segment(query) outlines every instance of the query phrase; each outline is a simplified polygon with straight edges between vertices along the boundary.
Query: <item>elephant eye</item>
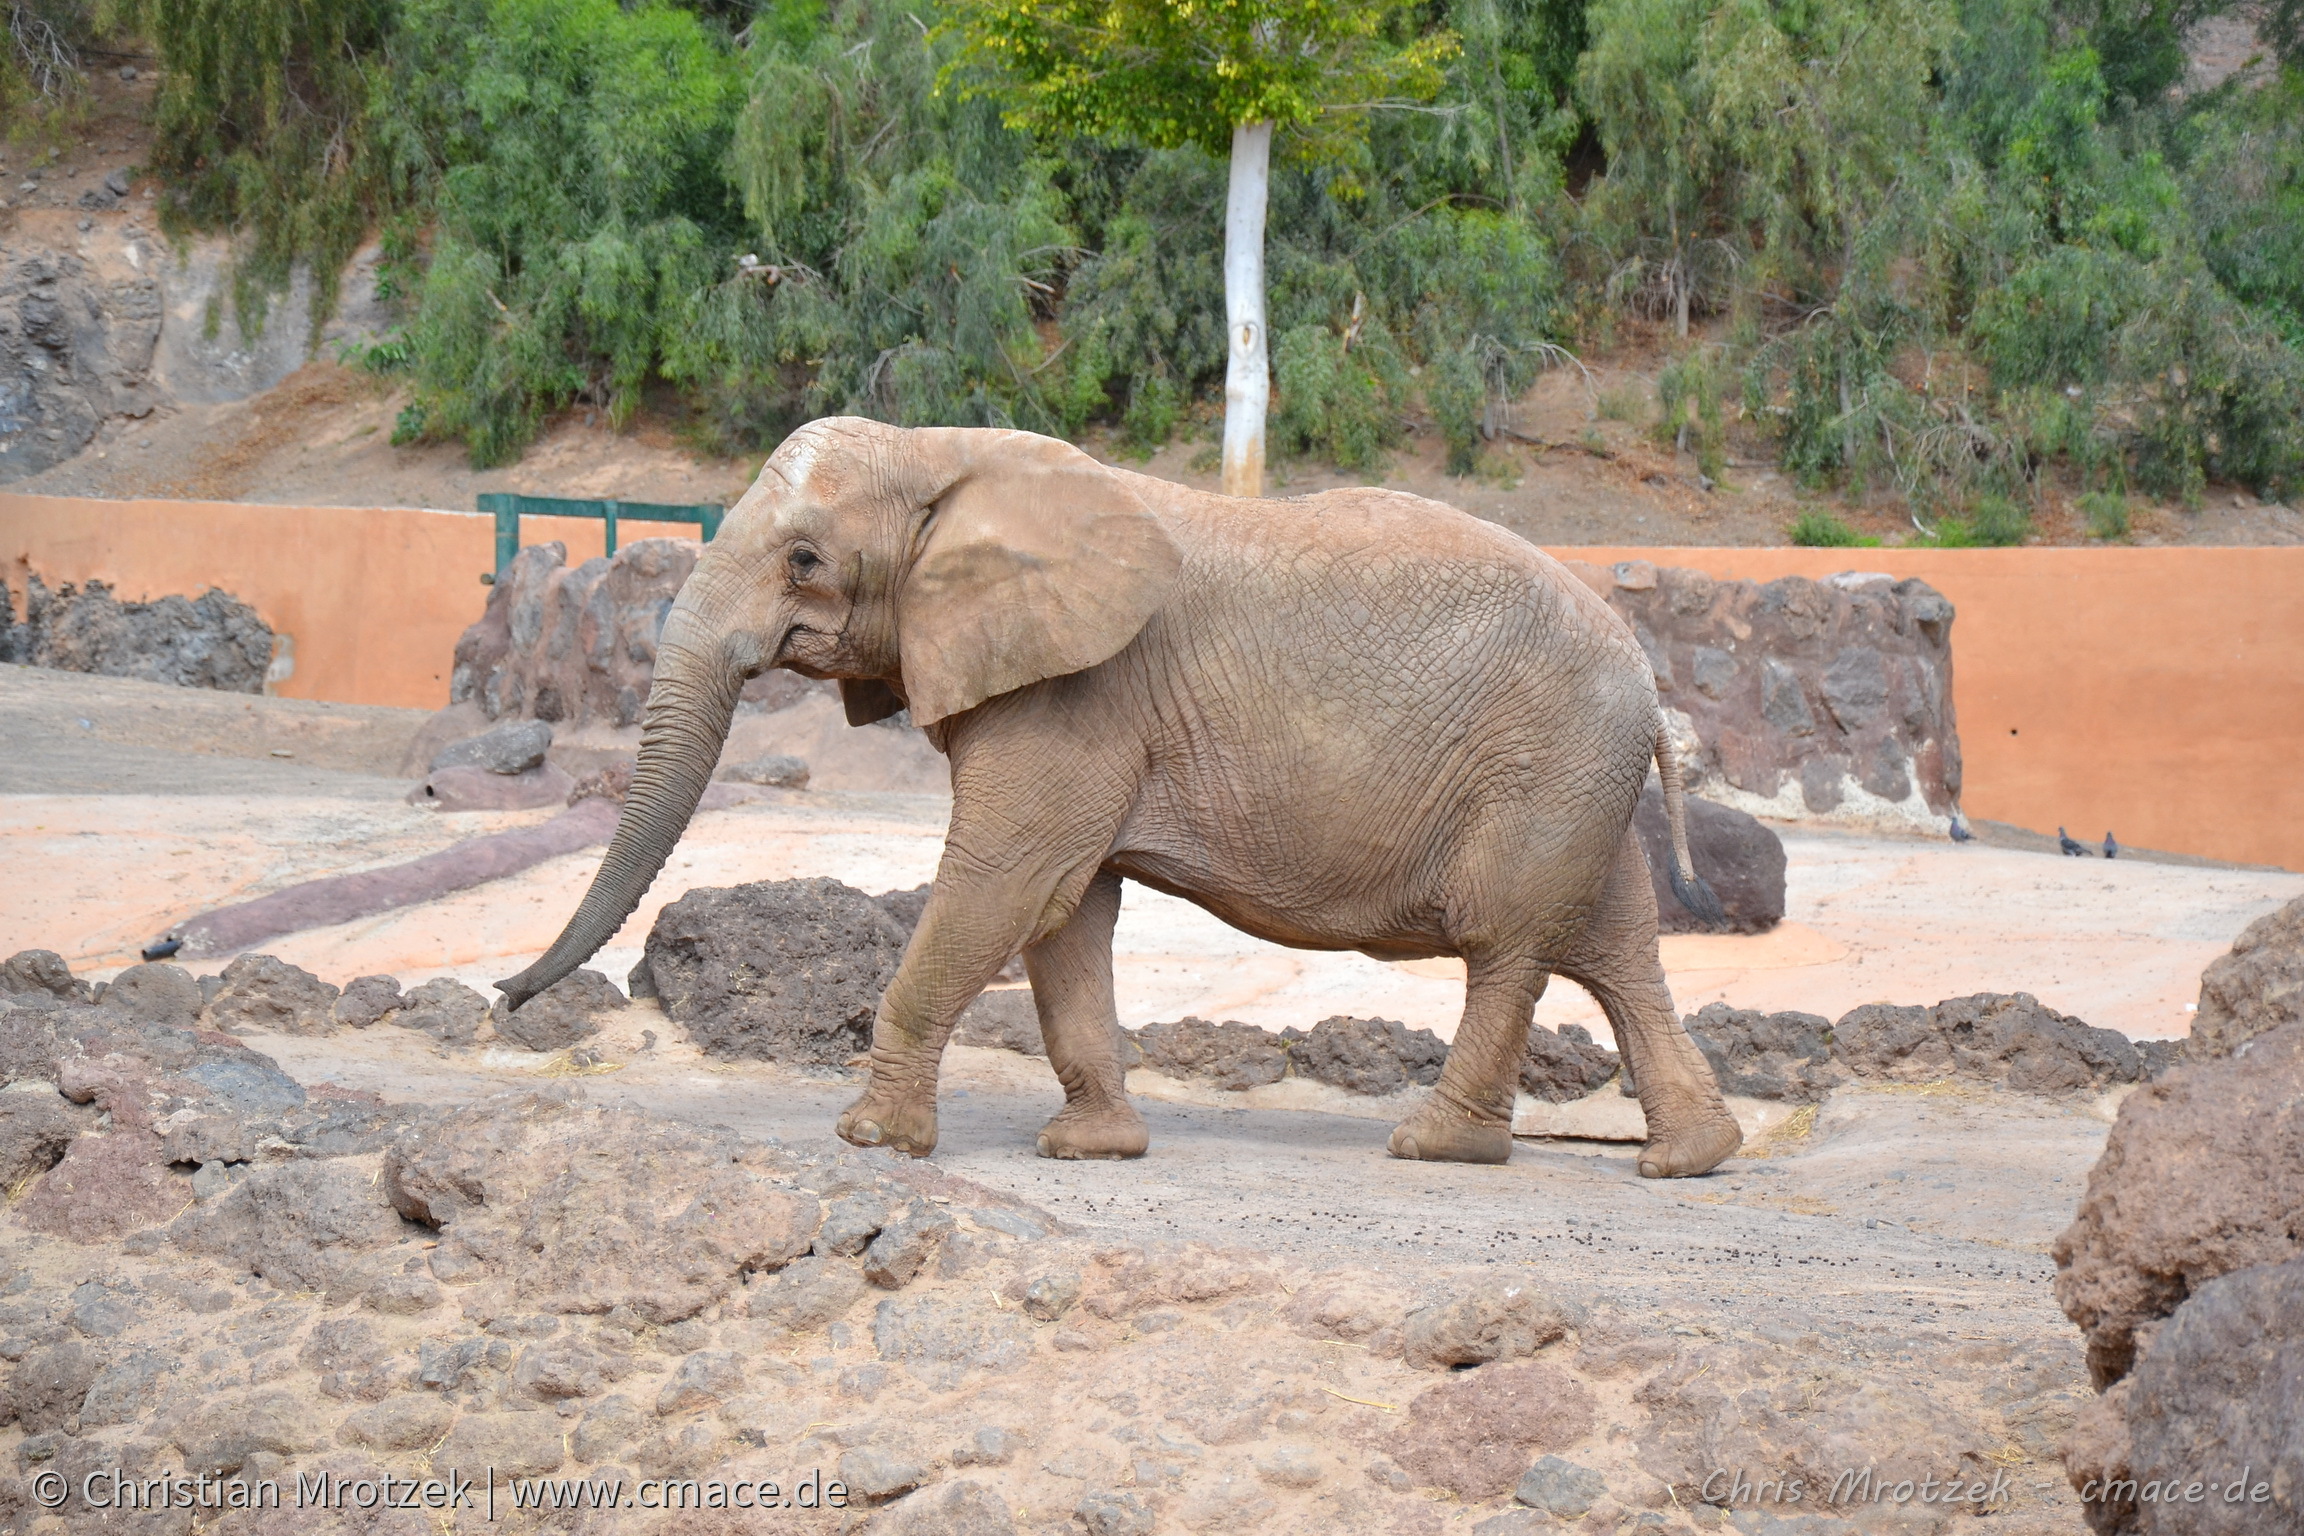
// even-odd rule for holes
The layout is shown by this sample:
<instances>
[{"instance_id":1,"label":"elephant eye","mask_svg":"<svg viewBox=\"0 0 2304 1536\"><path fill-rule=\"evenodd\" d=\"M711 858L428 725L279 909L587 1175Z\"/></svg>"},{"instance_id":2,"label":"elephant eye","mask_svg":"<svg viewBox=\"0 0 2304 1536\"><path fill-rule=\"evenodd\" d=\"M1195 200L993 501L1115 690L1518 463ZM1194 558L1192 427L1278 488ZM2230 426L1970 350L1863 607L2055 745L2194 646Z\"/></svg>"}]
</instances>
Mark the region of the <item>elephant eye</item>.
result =
<instances>
[{"instance_id":1,"label":"elephant eye","mask_svg":"<svg viewBox=\"0 0 2304 1536\"><path fill-rule=\"evenodd\" d=\"M823 563L820 557L811 550L803 547L794 549L789 556L789 567L795 579L805 580L811 577Z\"/></svg>"}]
</instances>

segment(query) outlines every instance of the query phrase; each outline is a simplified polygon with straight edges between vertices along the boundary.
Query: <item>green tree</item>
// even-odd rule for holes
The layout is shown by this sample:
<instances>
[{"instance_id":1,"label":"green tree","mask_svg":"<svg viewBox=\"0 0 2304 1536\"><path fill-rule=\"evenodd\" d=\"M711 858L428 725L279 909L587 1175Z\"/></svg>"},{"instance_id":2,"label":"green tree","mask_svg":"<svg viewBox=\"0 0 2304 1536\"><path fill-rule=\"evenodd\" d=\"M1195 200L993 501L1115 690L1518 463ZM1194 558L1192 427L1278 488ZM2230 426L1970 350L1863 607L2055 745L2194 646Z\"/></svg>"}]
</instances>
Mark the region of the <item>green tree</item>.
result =
<instances>
[{"instance_id":1,"label":"green tree","mask_svg":"<svg viewBox=\"0 0 2304 1536\"><path fill-rule=\"evenodd\" d=\"M1452 35L1438 30L1411 37L1410 9L1396 0L957 0L954 22L967 44L958 65L984 67L986 88L1008 102L1010 122L1039 131L1171 148L1187 145L1230 156L1224 246L1227 347L1223 482L1230 495L1260 495L1271 379L1263 251L1274 132L1287 130L1298 154L1334 154L1362 132L1369 111L1431 97L1441 84L1441 64L1456 50Z\"/></svg>"}]
</instances>

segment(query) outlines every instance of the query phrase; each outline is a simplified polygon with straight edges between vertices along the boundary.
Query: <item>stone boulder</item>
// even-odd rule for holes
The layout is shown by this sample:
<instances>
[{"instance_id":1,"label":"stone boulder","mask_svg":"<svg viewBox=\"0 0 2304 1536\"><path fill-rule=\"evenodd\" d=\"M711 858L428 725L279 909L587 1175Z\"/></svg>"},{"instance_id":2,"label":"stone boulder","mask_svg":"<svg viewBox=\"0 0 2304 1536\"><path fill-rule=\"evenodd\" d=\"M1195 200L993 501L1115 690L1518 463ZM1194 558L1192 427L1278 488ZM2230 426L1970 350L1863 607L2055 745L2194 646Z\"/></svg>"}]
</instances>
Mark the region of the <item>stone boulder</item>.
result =
<instances>
[{"instance_id":1,"label":"stone boulder","mask_svg":"<svg viewBox=\"0 0 2304 1536\"><path fill-rule=\"evenodd\" d=\"M1564 1337L1571 1321L1565 1309L1541 1289L1523 1278L1493 1277L1408 1312L1402 1323L1402 1356L1409 1366L1430 1370L1452 1369L1529 1356Z\"/></svg>"},{"instance_id":2,"label":"stone boulder","mask_svg":"<svg viewBox=\"0 0 2304 1536\"><path fill-rule=\"evenodd\" d=\"M1961 761L1953 705L1951 640L1954 606L1923 581L1853 571L1818 581L1792 575L1764 584L1716 579L1701 572L1631 560L1609 567L1570 566L1627 621L1649 659L1661 701L1691 750L1685 754L1690 787L1704 796L1755 814L1943 832L1960 797Z\"/></svg>"},{"instance_id":3,"label":"stone boulder","mask_svg":"<svg viewBox=\"0 0 2304 1536\"><path fill-rule=\"evenodd\" d=\"M269 955L244 954L229 962L222 973L222 986L209 1000L202 1019L209 1027L229 1033L251 1028L298 1035L326 1035L336 1027L334 1011L339 995L338 988L301 969Z\"/></svg>"},{"instance_id":4,"label":"stone boulder","mask_svg":"<svg viewBox=\"0 0 2304 1536\"><path fill-rule=\"evenodd\" d=\"M10 450L0 457L0 483L34 475L81 452L109 419L146 414L164 398L153 364L160 345L167 298L156 274L142 271L116 276L91 254L73 252L61 242L20 236L0 251L0 381L0 429ZM10 199L22 202L11 174Z\"/></svg>"},{"instance_id":5,"label":"stone boulder","mask_svg":"<svg viewBox=\"0 0 2304 1536\"><path fill-rule=\"evenodd\" d=\"M1507 1494L1526 1471L1533 1456L1569 1449L1593 1430L1596 1404L1589 1390L1577 1379L1548 1365L1497 1363L1455 1373L1410 1401L1407 1421L1394 1433L1386 1449L1417 1486L1443 1488L1467 1504Z\"/></svg>"},{"instance_id":6,"label":"stone boulder","mask_svg":"<svg viewBox=\"0 0 2304 1536\"><path fill-rule=\"evenodd\" d=\"M357 1029L371 1027L389 1017L404 1005L397 979L387 975L368 975L356 978L346 986L334 1005L333 1018L338 1025Z\"/></svg>"},{"instance_id":7,"label":"stone boulder","mask_svg":"<svg viewBox=\"0 0 2304 1536\"><path fill-rule=\"evenodd\" d=\"M1686 910L1670 888L1672 857L1668 821L1660 787L1652 780L1637 803L1633 825L1649 865L1662 933L1727 931L1747 934L1768 931L1784 917L1786 857L1779 837L1757 819L1739 810L1692 795L1685 800L1685 820L1691 859L1697 872L1718 899L1728 919L1723 931Z\"/></svg>"},{"instance_id":8,"label":"stone boulder","mask_svg":"<svg viewBox=\"0 0 2304 1536\"><path fill-rule=\"evenodd\" d=\"M434 755L428 767L435 772L452 768L474 767L499 776L521 775L541 766L553 741L552 727L543 720L508 720L485 732L449 743Z\"/></svg>"},{"instance_id":9,"label":"stone boulder","mask_svg":"<svg viewBox=\"0 0 2304 1536\"><path fill-rule=\"evenodd\" d=\"M520 773L505 775L477 765L446 767L430 773L406 796L407 803L446 812L503 811L572 803L578 781L557 765L546 761Z\"/></svg>"},{"instance_id":10,"label":"stone boulder","mask_svg":"<svg viewBox=\"0 0 2304 1536\"><path fill-rule=\"evenodd\" d=\"M1919 1082L1957 1077L2027 1093L2052 1094L2103 1090L2145 1079L2146 1059L2125 1036L2056 1012L2028 994L1986 994L1946 1000L1931 1008L1874 1004L1857 1007L1832 1027L1832 1052L1859 1077L1878 1081Z\"/></svg>"},{"instance_id":11,"label":"stone boulder","mask_svg":"<svg viewBox=\"0 0 2304 1536\"><path fill-rule=\"evenodd\" d=\"M2170 1316L2129 1377L2085 1408L2067 1443L2066 1474L2087 1499L2083 1510L2095 1530L2107 1536L2286 1536L2304 1528L2304 1482L2298 1479L2298 1450L2304 1446L2304 1258L2237 1271L2207 1281Z\"/></svg>"},{"instance_id":12,"label":"stone boulder","mask_svg":"<svg viewBox=\"0 0 2304 1536\"><path fill-rule=\"evenodd\" d=\"M60 1163L72 1141L96 1119L95 1113L71 1104L52 1090L0 1092L0 1190L13 1190Z\"/></svg>"},{"instance_id":13,"label":"stone boulder","mask_svg":"<svg viewBox=\"0 0 2304 1536\"><path fill-rule=\"evenodd\" d=\"M809 1251L821 1219L817 1196L796 1186L797 1160L777 1150L638 1113L598 1109L543 1095L506 1095L460 1109L400 1139L386 1155L380 1192L404 1218L441 1229L430 1269L445 1284L502 1281L528 1305L544 1312L602 1314L623 1306L652 1324L677 1323L731 1296L751 1273L773 1272Z\"/></svg>"},{"instance_id":14,"label":"stone boulder","mask_svg":"<svg viewBox=\"0 0 2304 1536\"><path fill-rule=\"evenodd\" d=\"M163 962L148 962L124 969L100 989L95 1002L103 1012L141 1022L189 1029L196 1024L206 1002L200 983L183 967Z\"/></svg>"},{"instance_id":15,"label":"stone boulder","mask_svg":"<svg viewBox=\"0 0 2304 1536\"><path fill-rule=\"evenodd\" d=\"M558 981L515 1011L508 1011L500 998L492 1009L492 1022L498 1036L525 1049L544 1053L565 1049L598 1032L597 1015L625 1008L627 1000L603 974L584 967Z\"/></svg>"},{"instance_id":16,"label":"stone boulder","mask_svg":"<svg viewBox=\"0 0 2304 1536\"><path fill-rule=\"evenodd\" d=\"M648 937L632 982L634 996L657 996L668 1016L685 1026L701 1048L714 1055L836 1067L868 1047L873 1016L905 946L906 933L871 897L834 879L816 878L693 890L664 908Z\"/></svg>"},{"instance_id":17,"label":"stone boulder","mask_svg":"<svg viewBox=\"0 0 2304 1536\"><path fill-rule=\"evenodd\" d=\"M2204 972L2190 1037L2192 1053L2226 1055L2249 1039L2304 1020L2304 896L2278 910L2254 921L2243 931L2228 954L2211 963Z\"/></svg>"},{"instance_id":18,"label":"stone boulder","mask_svg":"<svg viewBox=\"0 0 2304 1536\"><path fill-rule=\"evenodd\" d=\"M1714 1002L1682 1022L1709 1063L1724 1094L1802 1104L1819 1103L1851 1074L1832 1059L1833 1025L1823 1017L1797 1012L1767 1014Z\"/></svg>"},{"instance_id":19,"label":"stone boulder","mask_svg":"<svg viewBox=\"0 0 2304 1536\"><path fill-rule=\"evenodd\" d=\"M82 590L67 582L51 594L34 573L28 579L25 622L0 627L0 660L55 669L249 694L261 694L274 656L275 634L251 606L214 587L196 599L171 594L149 602L119 602L106 582L91 579Z\"/></svg>"},{"instance_id":20,"label":"stone boulder","mask_svg":"<svg viewBox=\"0 0 2304 1536\"><path fill-rule=\"evenodd\" d=\"M2259 1036L2233 1055L2186 1063L2126 1098L2073 1221L2055 1242L2057 1299L2085 1336L2088 1362L2097 1387L2106 1388L2126 1376L2157 1326L2210 1279L2254 1266L2280 1264L2304 1254L2304 1106L2304 1023Z\"/></svg>"},{"instance_id":21,"label":"stone boulder","mask_svg":"<svg viewBox=\"0 0 2304 1536\"><path fill-rule=\"evenodd\" d=\"M240 1271L260 1275L282 1289L324 1292L333 1303L349 1300L398 1269L406 1255L393 1251L410 1232L380 1191L374 1170L342 1158L296 1161L257 1169L219 1198L194 1204L169 1227L172 1243L186 1253L214 1259Z\"/></svg>"},{"instance_id":22,"label":"stone boulder","mask_svg":"<svg viewBox=\"0 0 2304 1536\"><path fill-rule=\"evenodd\" d=\"M1009 1050L1030 1056L1045 1057L1046 1049L1034 997L1029 987L988 989L969 1005L955 1025L954 1038L963 1045Z\"/></svg>"},{"instance_id":23,"label":"stone boulder","mask_svg":"<svg viewBox=\"0 0 2304 1536\"><path fill-rule=\"evenodd\" d=\"M33 949L18 952L0 964L0 995L44 994L62 1001L87 1002L92 997L89 985L73 976L67 963L53 951Z\"/></svg>"},{"instance_id":24,"label":"stone boulder","mask_svg":"<svg viewBox=\"0 0 2304 1536\"><path fill-rule=\"evenodd\" d=\"M804 759L788 754L767 754L743 762L729 765L719 770L716 775L719 780L785 789L805 789L811 776L809 766Z\"/></svg>"},{"instance_id":25,"label":"stone boulder","mask_svg":"<svg viewBox=\"0 0 2304 1536\"><path fill-rule=\"evenodd\" d=\"M427 1035L444 1046L457 1047L473 1044L480 1025L489 1018L490 1003L482 994L455 979L443 977L419 985L401 996L397 1012L389 1016L393 1024Z\"/></svg>"},{"instance_id":26,"label":"stone boulder","mask_svg":"<svg viewBox=\"0 0 2304 1536\"><path fill-rule=\"evenodd\" d=\"M1325 1019L1308 1032L1288 1029L1281 1032L1292 1074L1357 1093L1385 1096L1413 1085L1429 1086L1438 1081L1449 1047L1428 1029L1410 1029L1397 1021L1340 1017Z\"/></svg>"},{"instance_id":27,"label":"stone boulder","mask_svg":"<svg viewBox=\"0 0 2304 1536\"><path fill-rule=\"evenodd\" d=\"M1570 1022L1556 1032L1540 1024L1531 1026L1528 1047L1521 1064L1520 1090L1538 1099L1559 1103L1584 1098L1617 1077L1621 1065L1617 1053L1597 1044L1587 1030Z\"/></svg>"},{"instance_id":28,"label":"stone boulder","mask_svg":"<svg viewBox=\"0 0 2304 1536\"><path fill-rule=\"evenodd\" d=\"M1190 1016L1178 1021L1149 1023L1139 1030L1123 1030L1123 1066L1144 1067L1175 1079L1205 1079L1221 1090L1238 1091L1279 1081L1287 1074L1288 1056L1283 1039L1250 1024L1236 1022L1214 1023Z\"/></svg>"}]
</instances>

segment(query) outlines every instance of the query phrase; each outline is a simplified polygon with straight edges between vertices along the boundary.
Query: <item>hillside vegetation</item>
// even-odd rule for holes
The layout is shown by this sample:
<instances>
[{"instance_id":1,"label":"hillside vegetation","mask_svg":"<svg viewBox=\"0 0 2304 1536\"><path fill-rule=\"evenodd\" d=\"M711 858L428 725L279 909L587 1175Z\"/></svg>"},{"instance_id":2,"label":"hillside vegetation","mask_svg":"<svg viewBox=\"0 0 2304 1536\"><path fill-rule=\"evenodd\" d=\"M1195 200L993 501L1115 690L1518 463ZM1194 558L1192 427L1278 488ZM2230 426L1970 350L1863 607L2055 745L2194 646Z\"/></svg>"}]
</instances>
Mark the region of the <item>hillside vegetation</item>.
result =
<instances>
[{"instance_id":1,"label":"hillside vegetation","mask_svg":"<svg viewBox=\"0 0 2304 1536\"><path fill-rule=\"evenodd\" d=\"M2304 486L2304 0L2248 8L2274 60L2211 89L2188 89L2184 38L2213 0L1434 0L1378 11L1395 44L1437 39L1445 81L1433 100L1355 103L1354 133L1303 131L1281 141L1271 203L1272 450L1375 474L1413 419L1437 426L1455 472L1475 471L1510 402L1544 368L1639 335L1664 347L1658 430L1720 476L1731 436L1763 439L1804 482L1908 506L1917 535L1958 543L2020 540L2046 476L2082 493L2094 533L2119 537L2130 491L2187 498L2219 478L2277 497ZM848 411L906 423L1010 424L1068 436L1101 425L1141 452L1206 425L1223 376L1222 163L1201 150L1038 135L1007 120L952 7L857 0L12 0L14 50L0 67L0 106L21 124L69 110L76 51L108 35L145 37L163 65L154 150L173 227L233 231L248 324L300 261L332 273L361 241L380 237L402 326L362 361L407 381L401 437L461 440L477 465L515 458L554 413L580 402L625 420L646 396L672 403L714 447L760 447L811 415Z\"/></svg>"}]
</instances>

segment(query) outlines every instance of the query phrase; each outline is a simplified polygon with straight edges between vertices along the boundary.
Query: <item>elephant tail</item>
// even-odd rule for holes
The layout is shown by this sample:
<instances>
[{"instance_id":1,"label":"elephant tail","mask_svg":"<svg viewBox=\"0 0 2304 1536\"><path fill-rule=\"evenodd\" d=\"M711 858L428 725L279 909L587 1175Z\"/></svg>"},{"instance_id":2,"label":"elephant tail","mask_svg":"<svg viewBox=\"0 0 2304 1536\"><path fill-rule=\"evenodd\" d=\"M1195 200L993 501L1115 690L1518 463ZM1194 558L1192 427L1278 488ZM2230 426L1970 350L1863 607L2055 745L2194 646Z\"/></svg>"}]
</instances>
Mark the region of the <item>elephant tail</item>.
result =
<instances>
[{"instance_id":1,"label":"elephant tail","mask_svg":"<svg viewBox=\"0 0 2304 1536\"><path fill-rule=\"evenodd\" d=\"M1728 918L1718 898L1694 868L1686 832L1685 795L1680 766L1663 719L1659 713L1654 748L1668 823L1672 860L1667 876L1671 891L1680 904L1701 921L1719 930L1728 928Z\"/></svg>"}]
</instances>

